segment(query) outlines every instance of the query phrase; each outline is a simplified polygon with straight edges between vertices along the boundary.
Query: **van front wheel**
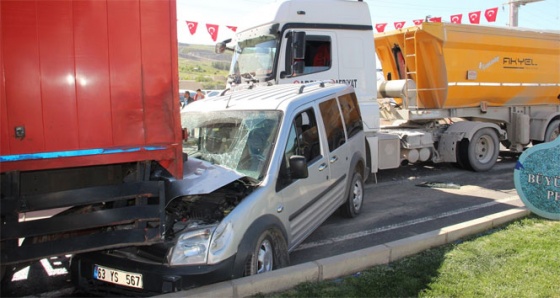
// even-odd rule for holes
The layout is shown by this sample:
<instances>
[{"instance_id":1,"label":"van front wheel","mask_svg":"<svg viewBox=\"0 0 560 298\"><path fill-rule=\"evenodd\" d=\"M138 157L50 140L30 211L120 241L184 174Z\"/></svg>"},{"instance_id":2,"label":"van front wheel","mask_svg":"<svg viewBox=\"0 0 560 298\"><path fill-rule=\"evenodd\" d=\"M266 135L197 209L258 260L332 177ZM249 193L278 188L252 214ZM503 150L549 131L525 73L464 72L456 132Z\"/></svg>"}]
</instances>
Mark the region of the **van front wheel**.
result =
<instances>
[{"instance_id":1,"label":"van front wheel","mask_svg":"<svg viewBox=\"0 0 560 298\"><path fill-rule=\"evenodd\" d=\"M289 260L286 241L283 236L282 233L274 229L270 229L263 232L257 239L255 243L254 248L246 262L244 275L247 276L268 272L280 268L288 266Z\"/></svg>"}]
</instances>

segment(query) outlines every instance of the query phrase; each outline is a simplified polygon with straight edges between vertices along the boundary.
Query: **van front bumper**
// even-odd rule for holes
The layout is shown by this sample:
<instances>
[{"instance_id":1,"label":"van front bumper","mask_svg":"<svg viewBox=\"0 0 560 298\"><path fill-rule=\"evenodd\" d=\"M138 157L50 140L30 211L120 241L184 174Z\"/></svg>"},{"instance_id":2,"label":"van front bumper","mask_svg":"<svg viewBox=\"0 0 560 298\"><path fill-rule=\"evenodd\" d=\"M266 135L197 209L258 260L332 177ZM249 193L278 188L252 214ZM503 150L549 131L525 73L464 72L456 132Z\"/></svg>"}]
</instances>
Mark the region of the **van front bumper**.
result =
<instances>
[{"instance_id":1,"label":"van front bumper","mask_svg":"<svg viewBox=\"0 0 560 298\"><path fill-rule=\"evenodd\" d=\"M95 252L76 255L72 258L70 267L72 280L78 291L82 291L104 295L150 296L156 293L164 293L173 292L226 280L231 279L235 257L235 255L218 264L212 265L197 265L169 266L165 264L160 264L150 263L133 260L123 257L111 255L101 252ZM142 289L119 285L104 281L98 280L94 277L94 267L97 265L118 270L142 275Z\"/></svg>"}]
</instances>

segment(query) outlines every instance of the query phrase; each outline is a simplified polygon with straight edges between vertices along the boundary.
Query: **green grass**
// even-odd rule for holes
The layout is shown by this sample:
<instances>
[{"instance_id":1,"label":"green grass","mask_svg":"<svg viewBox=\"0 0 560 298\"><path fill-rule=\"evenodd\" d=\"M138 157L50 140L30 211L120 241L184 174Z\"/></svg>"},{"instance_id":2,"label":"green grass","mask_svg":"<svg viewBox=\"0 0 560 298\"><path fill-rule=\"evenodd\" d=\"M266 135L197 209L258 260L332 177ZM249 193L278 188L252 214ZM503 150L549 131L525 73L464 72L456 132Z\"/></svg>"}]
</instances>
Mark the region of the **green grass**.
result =
<instances>
[{"instance_id":1,"label":"green grass","mask_svg":"<svg viewBox=\"0 0 560 298\"><path fill-rule=\"evenodd\" d=\"M428 250L416 255L386 265L374 267L366 271L335 280L316 283L304 283L289 291L268 295L259 295L255 297L509 297L560 297L560 222L534 217L529 217L514 222L508 225L456 243Z\"/></svg>"}]
</instances>

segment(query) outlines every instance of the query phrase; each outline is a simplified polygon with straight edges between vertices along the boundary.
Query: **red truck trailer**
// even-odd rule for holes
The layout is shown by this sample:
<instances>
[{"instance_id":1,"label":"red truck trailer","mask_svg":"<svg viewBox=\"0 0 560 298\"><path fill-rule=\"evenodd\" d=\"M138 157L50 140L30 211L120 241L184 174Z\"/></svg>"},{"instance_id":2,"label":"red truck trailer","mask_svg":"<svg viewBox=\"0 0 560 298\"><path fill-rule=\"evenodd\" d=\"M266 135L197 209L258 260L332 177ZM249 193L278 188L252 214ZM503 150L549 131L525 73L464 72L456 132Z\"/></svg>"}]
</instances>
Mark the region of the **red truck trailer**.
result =
<instances>
[{"instance_id":1,"label":"red truck trailer","mask_svg":"<svg viewBox=\"0 0 560 298\"><path fill-rule=\"evenodd\" d=\"M8 268L45 257L131 245L145 245L160 241L164 232L165 203L169 198L169 183L182 180L183 174L182 134L179 109L176 24L176 5L174 0L43 0L39 1L0 1L0 93L1 129L0 152L1 190L1 256L2 277ZM61 211L54 216L32 221L26 220L33 215Z\"/></svg>"}]
</instances>

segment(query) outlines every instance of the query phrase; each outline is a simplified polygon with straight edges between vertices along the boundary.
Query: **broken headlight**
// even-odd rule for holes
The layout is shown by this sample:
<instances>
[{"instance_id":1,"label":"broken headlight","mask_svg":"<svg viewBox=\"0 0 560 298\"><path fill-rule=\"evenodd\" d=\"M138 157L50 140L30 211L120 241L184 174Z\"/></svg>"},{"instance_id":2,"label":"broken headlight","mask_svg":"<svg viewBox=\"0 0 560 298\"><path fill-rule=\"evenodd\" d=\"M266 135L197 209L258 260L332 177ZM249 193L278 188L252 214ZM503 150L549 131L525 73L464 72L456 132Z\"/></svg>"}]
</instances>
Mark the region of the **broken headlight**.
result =
<instances>
[{"instance_id":1,"label":"broken headlight","mask_svg":"<svg viewBox=\"0 0 560 298\"><path fill-rule=\"evenodd\" d=\"M171 266L183 265L214 264L226 259L229 255L224 255L227 250L226 248L230 243L233 238L233 229L230 221L220 223L218 226L210 226L200 229L186 232L180 235L175 245L170 253L169 260ZM210 252L210 256L208 259L208 252Z\"/></svg>"},{"instance_id":2,"label":"broken headlight","mask_svg":"<svg viewBox=\"0 0 560 298\"><path fill-rule=\"evenodd\" d=\"M170 266L183 265L206 264L207 260L208 250L212 234L215 230L215 226L211 226L202 229L186 232L180 235L174 247L171 252L169 259Z\"/></svg>"}]
</instances>

